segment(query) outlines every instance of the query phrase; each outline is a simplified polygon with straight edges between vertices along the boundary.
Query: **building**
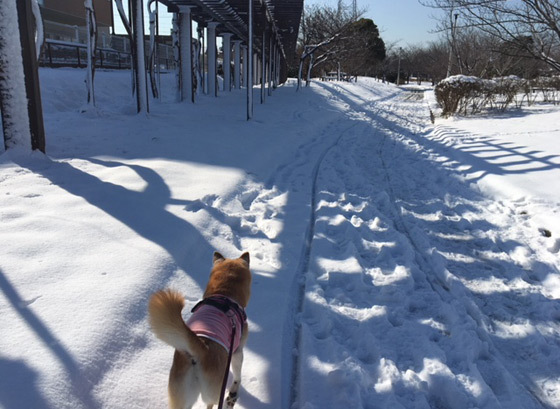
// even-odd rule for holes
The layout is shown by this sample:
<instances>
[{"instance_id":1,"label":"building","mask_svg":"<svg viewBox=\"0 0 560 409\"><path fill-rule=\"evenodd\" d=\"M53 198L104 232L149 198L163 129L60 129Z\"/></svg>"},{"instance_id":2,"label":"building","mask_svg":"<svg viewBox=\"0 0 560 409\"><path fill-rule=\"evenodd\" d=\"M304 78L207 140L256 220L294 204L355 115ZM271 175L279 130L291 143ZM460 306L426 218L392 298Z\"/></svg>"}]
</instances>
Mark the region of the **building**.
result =
<instances>
[{"instance_id":1,"label":"building","mask_svg":"<svg viewBox=\"0 0 560 409\"><path fill-rule=\"evenodd\" d=\"M39 3L44 24L45 37L49 39L61 41L85 43L86 14L83 0L39 0ZM110 35L113 31L113 5L112 0L93 0L96 16L98 32L98 41L100 46L105 46L109 44L110 39Z\"/></svg>"}]
</instances>

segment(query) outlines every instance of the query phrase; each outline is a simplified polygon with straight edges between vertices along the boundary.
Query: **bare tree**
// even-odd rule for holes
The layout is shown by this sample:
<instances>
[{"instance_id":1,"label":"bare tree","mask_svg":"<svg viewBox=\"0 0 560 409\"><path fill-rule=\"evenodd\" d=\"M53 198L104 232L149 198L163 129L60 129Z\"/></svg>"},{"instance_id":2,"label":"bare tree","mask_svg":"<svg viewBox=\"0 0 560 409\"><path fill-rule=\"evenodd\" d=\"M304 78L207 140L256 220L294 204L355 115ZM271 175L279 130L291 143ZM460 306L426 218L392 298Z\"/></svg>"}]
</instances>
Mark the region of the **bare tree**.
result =
<instances>
[{"instance_id":1,"label":"bare tree","mask_svg":"<svg viewBox=\"0 0 560 409\"><path fill-rule=\"evenodd\" d=\"M498 0L421 0L422 4L445 10L448 17L450 13L458 13L462 28L475 28L497 40L502 45L494 51L516 58L531 58L541 61L554 71L560 72L560 0L518 0L514 1ZM441 20L441 28L451 33L451 27L449 21Z\"/></svg>"},{"instance_id":2,"label":"bare tree","mask_svg":"<svg viewBox=\"0 0 560 409\"><path fill-rule=\"evenodd\" d=\"M300 27L300 39L299 43L300 55L300 61L298 71L298 87L307 63L307 84L318 67L324 71L331 71L342 69L352 74L373 75L375 64L385 58L385 45L379 34L377 27L370 19L359 19L365 10L356 10L345 7L342 2L338 2L338 8L314 5L305 9Z\"/></svg>"},{"instance_id":3,"label":"bare tree","mask_svg":"<svg viewBox=\"0 0 560 409\"><path fill-rule=\"evenodd\" d=\"M326 6L318 6L306 7L302 16L302 21L300 27L300 35L299 46L301 51L298 70L298 89L300 88L305 64L307 63L307 84L308 84L314 67L327 61L336 55L337 40L342 34L344 30L352 21L350 16L344 10L339 1L339 6L337 9Z\"/></svg>"},{"instance_id":4,"label":"bare tree","mask_svg":"<svg viewBox=\"0 0 560 409\"><path fill-rule=\"evenodd\" d=\"M304 46L304 50L300 57L300 61L298 73L298 84L297 89L299 89L301 84L302 74L304 66L305 61L309 58L308 74L307 79L307 83L308 85L311 78L311 73L314 66L324 62L332 55L336 53L334 50L329 47L340 35L340 32L335 34L331 37L325 40L318 44ZM317 59L315 59L315 53L321 50L321 53Z\"/></svg>"}]
</instances>

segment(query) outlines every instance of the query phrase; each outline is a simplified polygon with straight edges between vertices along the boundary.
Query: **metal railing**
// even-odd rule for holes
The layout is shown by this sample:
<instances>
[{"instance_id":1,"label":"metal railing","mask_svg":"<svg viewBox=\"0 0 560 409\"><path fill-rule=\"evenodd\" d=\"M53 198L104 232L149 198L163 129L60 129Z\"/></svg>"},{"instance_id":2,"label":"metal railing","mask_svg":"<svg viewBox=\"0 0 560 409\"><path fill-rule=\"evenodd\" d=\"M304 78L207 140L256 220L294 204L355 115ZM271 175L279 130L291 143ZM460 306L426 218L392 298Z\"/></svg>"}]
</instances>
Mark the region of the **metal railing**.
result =
<instances>
[{"instance_id":1,"label":"metal railing","mask_svg":"<svg viewBox=\"0 0 560 409\"><path fill-rule=\"evenodd\" d=\"M87 46L84 44L47 39L39 60L40 66L55 67L74 67L83 68L87 66ZM130 69L132 60L130 52L120 51L110 48L98 48L96 52L95 66L99 68L118 69ZM159 57L157 62L161 69L171 69L175 66L173 59L168 57L168 53L166 49L164 55Z\"/></svg>"}]
</instances>

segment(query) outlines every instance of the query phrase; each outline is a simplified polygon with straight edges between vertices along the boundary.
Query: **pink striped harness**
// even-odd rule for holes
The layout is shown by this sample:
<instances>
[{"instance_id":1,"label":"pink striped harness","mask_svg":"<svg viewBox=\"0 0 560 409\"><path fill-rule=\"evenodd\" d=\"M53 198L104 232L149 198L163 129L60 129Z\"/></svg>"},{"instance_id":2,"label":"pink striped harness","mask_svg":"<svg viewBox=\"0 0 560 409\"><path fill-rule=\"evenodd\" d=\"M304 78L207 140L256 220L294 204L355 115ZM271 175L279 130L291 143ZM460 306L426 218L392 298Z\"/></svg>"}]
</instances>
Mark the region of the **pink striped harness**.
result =
<instances>
[{"instance_id":1,"label":"pink striped harness","mask_svg":"<svg viewBox=\"0 0 560 409\"><path fill-rule=\"evenodd\" d=\"M187 326L197 335L203 337L213 340L225 348L228 353L232 342L232 337L235 327L235 337L233 340L233 351L235 352L239 347L244 325L247 319L244 309L238 303L227 297L219 295L213 295L202 300L193 307L191 317L186 321Z\"/></svg>"}]
</instances>

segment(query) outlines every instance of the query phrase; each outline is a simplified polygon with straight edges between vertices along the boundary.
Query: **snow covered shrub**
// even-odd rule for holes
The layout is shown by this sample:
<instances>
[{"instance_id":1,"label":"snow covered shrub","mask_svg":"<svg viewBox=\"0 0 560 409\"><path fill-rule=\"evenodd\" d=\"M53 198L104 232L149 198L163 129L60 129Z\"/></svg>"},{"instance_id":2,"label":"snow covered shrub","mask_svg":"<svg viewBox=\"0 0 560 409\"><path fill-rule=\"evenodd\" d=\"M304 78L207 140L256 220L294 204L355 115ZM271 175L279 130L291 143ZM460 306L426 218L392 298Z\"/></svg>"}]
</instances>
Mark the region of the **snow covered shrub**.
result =
<instances>
[{"instance_id":1,"label":"snow covered shrub","mask_svg":"<svg viewBox=\"0 0 560 409\"><path fill-rule=\"evenodd\" d=\"M482 79L477 77L461 75L456 75L445 79L436 85L435 92L436 98L442 109L442 113L445 117L456 113L469 114L474 114L480 112L485 108L496 109L503 111L516 99L519 93L523 91L526 81L516 76L511 76L492 79Z\"/></svg>"},{"instance_id":2,"label":"snow covered shrub","mask_svg":"<svg viewBox=\"0 0 560 409\"><path fill-rule=\"evenodd\" d=\"M442 116L448 116L455 113L466 112L468 107L473 103L475 99L483 93L484 89L483 81L479 78L472 76L456 75L444 79L437 84L435 88L435 93L436 99L442 108Z\"/></svg>"},{"instance_id":3,"label":"snow covered shrub","mask_svg":"<svg viewBox=\"0 0 560 409\"><path fill-rule=\"evenodd\" d=\"M526 100L529 107L536 101L537 94L534 90L533 85L533 80L523 80L520 86L521 99L516 99L516 105L519 109L523 105L523 101Z\"/></svg>"},{"instance_id":4,"label":"snow covered shrub","mask_svg":"<svg viewBox=\"0 0 560 409\"><path fill-rule=\"evenodd\" d=\"M541 77L537 78L532 81L532 87L533 91L541 91L543 98L543 102L550 102L556 104L560 103L559 97L560 89L560 76L554 76L552 77Z\"/></svg>"},{"instance_id":5,"label":"snow covered shrub","mask_svg":"<svg viewBox=\"0 0 560 409\"><path fill-rule=\"evenodd\" d=\"M527 81L513 75L510 76L495 78L491 80L494 84L492 92L492 96L490 99L490 106L496 108L501 111L504 111L516 98L519 93L524 89L524 85Z\"/></svg>"}]
</instances>

